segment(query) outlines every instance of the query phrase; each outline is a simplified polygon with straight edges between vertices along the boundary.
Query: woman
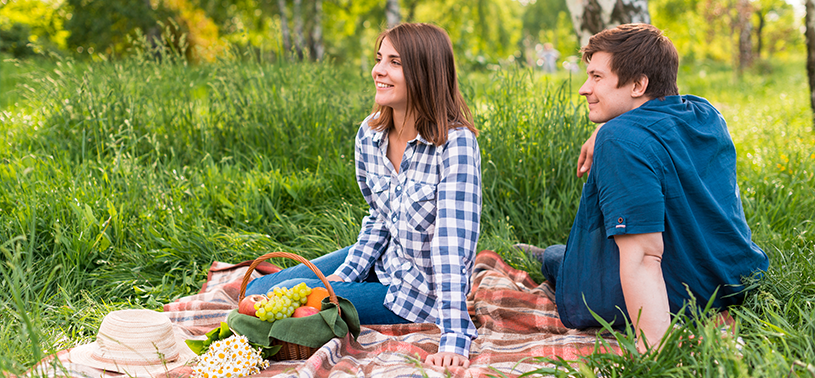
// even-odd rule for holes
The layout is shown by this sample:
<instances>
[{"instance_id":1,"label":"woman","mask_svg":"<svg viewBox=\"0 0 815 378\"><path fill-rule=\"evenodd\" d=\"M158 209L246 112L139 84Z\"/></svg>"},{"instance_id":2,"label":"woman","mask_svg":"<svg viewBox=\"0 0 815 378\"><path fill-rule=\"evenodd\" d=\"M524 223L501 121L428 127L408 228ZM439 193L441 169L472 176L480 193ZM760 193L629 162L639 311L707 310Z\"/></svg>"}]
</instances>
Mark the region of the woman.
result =
<instances>
[{"instance_id":1,"label":"woman","mask_svg":"<svg viewBox=\"0 0 815 378\"><path fill-rule=\"evenodd\" d=\"M355 146L356 177L362 193L370 207L356 244L312 261L323 272L334 272L328 277L336 294L351 301L359 311L361 324L390 324L412 322L435 322L442 331L438 352L427 357L426 362L439 367L469 366L469 347L477 332L467 312L466 301L479 232L481 202L480 154L470 112L458 89L451 41L443 29L429 24L402 24L383 32L377 40L377 59L372 74L376 90L374 113L364 120L357 134ZM251 281L246 294L265 293L274 286L290 287L304 281L311 287L323 285L315 277L307 267L301 265Z\"/></svg>"}]
</instances>

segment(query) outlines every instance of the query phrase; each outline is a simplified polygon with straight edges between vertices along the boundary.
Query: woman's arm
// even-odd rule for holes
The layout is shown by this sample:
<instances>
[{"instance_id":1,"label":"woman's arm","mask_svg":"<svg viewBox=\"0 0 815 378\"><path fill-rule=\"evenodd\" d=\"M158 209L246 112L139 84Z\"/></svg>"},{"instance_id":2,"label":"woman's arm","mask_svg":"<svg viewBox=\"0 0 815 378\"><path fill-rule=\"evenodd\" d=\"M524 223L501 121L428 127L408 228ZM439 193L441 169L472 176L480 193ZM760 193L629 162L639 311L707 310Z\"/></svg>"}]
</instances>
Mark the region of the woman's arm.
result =
<instances>
[{"instance_id":1,"label":"woman's arm","mask_svg":"<svg viewBox=\"0 0 815 378\"><path fill-rule=\"evenodd\" d=\"M368 274L374 263L385 250L390 235L377 209L373 191L368 184L368 165L375 161L374 148L371 144L370 137L366 135L367 128L367 118L360 128L356 137L355 148L356 179L365 200L369 205L369 215L364 218L360 233L357 242L352 246L344 263L338 267L330 277L334 280L349 282L357 281L360 276L364 277Z\"/></svg>"},{"instance_id":2,"label":"woman's arm","mask_svg":"<svg viewBox=\"0 0 815 378\"><path fill-rule=\"evenodd\" d=\"M596 135L599 130L605 123L600 123L596 128L592 134L586 142L582 145L580 154L578 160L577 176L582 177L586 173L590 172L591 167L593 162L593 158Z\"/></svg>"},{"instance_id":3,"label":"woman's arm","mask_svg":"<svg viewBox=\"0 0 815 378\"><path fill-rule=\"evenodd\" d=\"M436 302L438 317L436 321L442 332L438 353L427 357L427 362L439 366L467 366L471 341L478 335L467 310L466 296L469 290L471 268L475 255L480 225L481 201L480 152L474 134L468 131L459 130L457 135L449 140L441 156L441 178L437 188L437 211L434 236L431 246Z\"/></svg>"}]
</instances>

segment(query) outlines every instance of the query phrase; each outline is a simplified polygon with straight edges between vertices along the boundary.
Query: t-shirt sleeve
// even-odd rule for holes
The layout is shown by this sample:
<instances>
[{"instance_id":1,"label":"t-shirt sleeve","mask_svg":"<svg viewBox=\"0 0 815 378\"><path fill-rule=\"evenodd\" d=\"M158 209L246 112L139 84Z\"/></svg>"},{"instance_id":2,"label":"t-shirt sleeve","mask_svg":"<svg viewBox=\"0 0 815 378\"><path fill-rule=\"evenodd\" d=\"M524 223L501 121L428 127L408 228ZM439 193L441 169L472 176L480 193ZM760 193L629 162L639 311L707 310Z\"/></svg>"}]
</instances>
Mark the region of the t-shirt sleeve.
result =
<instances>
[{"instance_id":1,"label":"t-shirt sleeve","mask_svg":"<svg viewBox=\"0 0 815 378\"><path fill-rule=\"evenodd\" d=\"M595 150L595 159L592 169L596 182L600 207L603 215L606 237L624 234L639 234L665 231L665 203L660 174L653 149L654 145L647 142L636 143L624 140L609 138L601 138L599 134Z\"/></svg>"}]
</instances>

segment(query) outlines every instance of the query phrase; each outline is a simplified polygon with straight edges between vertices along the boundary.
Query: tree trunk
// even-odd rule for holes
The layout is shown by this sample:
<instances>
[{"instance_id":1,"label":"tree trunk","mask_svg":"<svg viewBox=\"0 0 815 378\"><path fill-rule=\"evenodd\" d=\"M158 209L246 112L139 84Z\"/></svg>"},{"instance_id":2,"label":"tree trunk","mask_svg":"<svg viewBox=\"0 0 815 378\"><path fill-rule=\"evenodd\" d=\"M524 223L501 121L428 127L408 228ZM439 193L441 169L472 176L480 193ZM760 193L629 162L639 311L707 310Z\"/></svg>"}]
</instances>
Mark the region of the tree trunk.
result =
<instances>
[{"instance_id":1,"label":"tree trunk","mask_svg":"<svg viewBox=\"0 0 815 378\"><path fill-rule=\"evenodd\" d=\"M161 32L160 28L157 24L153 24L148 30L145 30L145 37L152 47L154 47L161 44ZM144 4L147 10L153 9L151 4L150 0L144 0Z\"/></svg>"},{"instance_id":2,"label":"tree trunk","mask_svg":"<svg viewBox=\"0 0 815 378\"><path fill-rule=\"evenodd\" d=\"M414 0L409 2L407 6L408 10L406 18L406 22L414 22L415 15L415 11L418 4L419 0Z\"/></svg>"},{"instance_id":3,"label":"tree trunk","mask_svg":"<svg viewBox=\"0 0 815 378\"><path fill-rule=\"evenodd\" d=\"M765 16L764 12L758 11L756 12L759 21L758 25L756 29L757 43L756 52L755 56L759 59L761 59L761 54L763 47L763 28L765 25Z\"/></svg>"},{"instance_id":4,"label":"tree trunk","mask_svg":"<svg viewBox=\"0 0 815 378\"><path fill-rule=\"evenodd\" d=\"M400 23L401 19L400 9L398 0L387 0L386 2L385 13L386 19L388 26L388 28L392 28Z\"/></svg>"},{"instance_id":5,"label":"tree trunk","mask_svg":"<svg viewBox=\"0 0 815 378\"><path fill-rule=\"evenodd\" d=\"M278 6L280 11L281 25L281 31L283 47L284 51L284 55L291 51L291 42L290 33L288 25L288 18L286 12L286 0L278 0Z\"/></svg>"},{"instance_id":6,"label":"tree trunk","mask_svg":"<svg viewBox=\"0 0 815 378\"><path fill-rule=\"evenodd\" d=\"M738 46L739 48L739 56L738 71L741 72L752 65L753 56L752 55L752 24L750 18L752 14L752 8L750 4L750 0L739 0L737 7L738 14L739 34Z\"/></svg>"},{"instance_id":7,"label":"tree trunk","mask_svg":"<svg viewBox=\"0 0 815 378\"><path fill-rule=\"evenodd\" d=\"M581 46L585 46L591 36L603 30L627 23L650 23L650 16L647 6L647 0L567 0L567 6L570 12L574 28L580 41Z\"/></svg>"},{"instance_id":8,"label":"tree trunk","mask_svg":"<svg viewBox=\"0 0 815 378\"><path fill-rule=\"evenodd\" d=\"M805 3L806 10L805 23L806 24L805 33L807 48L807 60L806 65L810 91L810 99L811 107L813 110L813 123L815 123L815 0L806 0Z\"/></svg>"},{"instance_id":9,"label":"tree trunk","mask_svg":"<svg viewBox=\"0 0 815 378\"><path fill-rule=\"evenodd\" d=\"M314 24L312 34L312 38L313 50L314 58L319 61L323 59L324 52L324 48L322 38L322 29L321 20L323 11L322 8L322 0L315 0L315 7Z\"/></svg>"},{"instance_id":10,"label":"tree trunk","mask_svg":"<svg viewBox=\"0 0 815 378\"><path fill-rule=\"evenodd\" d=\"M296 53L298 59L303 59L303 52L305 44L304 30L304 26L301 8L302 0L293 0L293 13L294 35L294 40Z\"/></svg>"}]
</instances>

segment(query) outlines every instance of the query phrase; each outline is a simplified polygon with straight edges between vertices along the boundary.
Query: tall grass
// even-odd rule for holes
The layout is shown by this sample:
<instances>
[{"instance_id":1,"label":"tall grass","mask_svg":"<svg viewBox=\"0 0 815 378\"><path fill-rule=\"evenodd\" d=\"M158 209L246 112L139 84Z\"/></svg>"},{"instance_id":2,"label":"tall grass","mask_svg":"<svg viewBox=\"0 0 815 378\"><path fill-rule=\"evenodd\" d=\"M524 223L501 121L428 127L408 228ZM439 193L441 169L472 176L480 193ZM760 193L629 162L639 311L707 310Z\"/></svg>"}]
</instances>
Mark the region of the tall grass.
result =
<instances>
[{"instance_id":1,"label":"tall grass","mask_svg":"<svg viewBox=\"0 0 815 378\"><path fill-rule=\"evenodd\" d=\"M22 372L48 353L91 340L102 317L114 308L155 307L199 290L211 261L239 262L271 250L287 250L312 258L353 243L366 210L354 180L353 139L359 123L371 109L373 94L368 73L330 64L266 62L233 55L209 65L188 65L180 56L145 49L124 60L81 63L70 61L18 68L18 88L0 110L0 318L0 371ZM771 256L772 266L743 307L734 312L745 345L737 352L735 344L719 342L718 330L708 319L685 319L684 333L671 337L701 336L702 344L664 349L656 366L652 355L633 355L626 359L596 353L581 362L558 362L558 374L679 376L686 375L785 376L790 372L806 375L815 356L813 237L815 147L808 114L802 69L785 67L769 78L752 74L736 81L731 72L712 67L703 79L685 72L681 89L710 98L725 114L739 154L739 179L747 216L757 241ZM519 241L543 245L566 242L584 181L574 176L579 148L593 128L574 90L580 80L554 80L531 71L513 70L487 75L475 73L461 79L481 133L484 207L480 248L498 250L507 260L541 280L539 264L509 247ZM3 73L11 66L24 63L2 62ZM292 261L275 261L284 267Z\"/></svg>"}]
</instances>

